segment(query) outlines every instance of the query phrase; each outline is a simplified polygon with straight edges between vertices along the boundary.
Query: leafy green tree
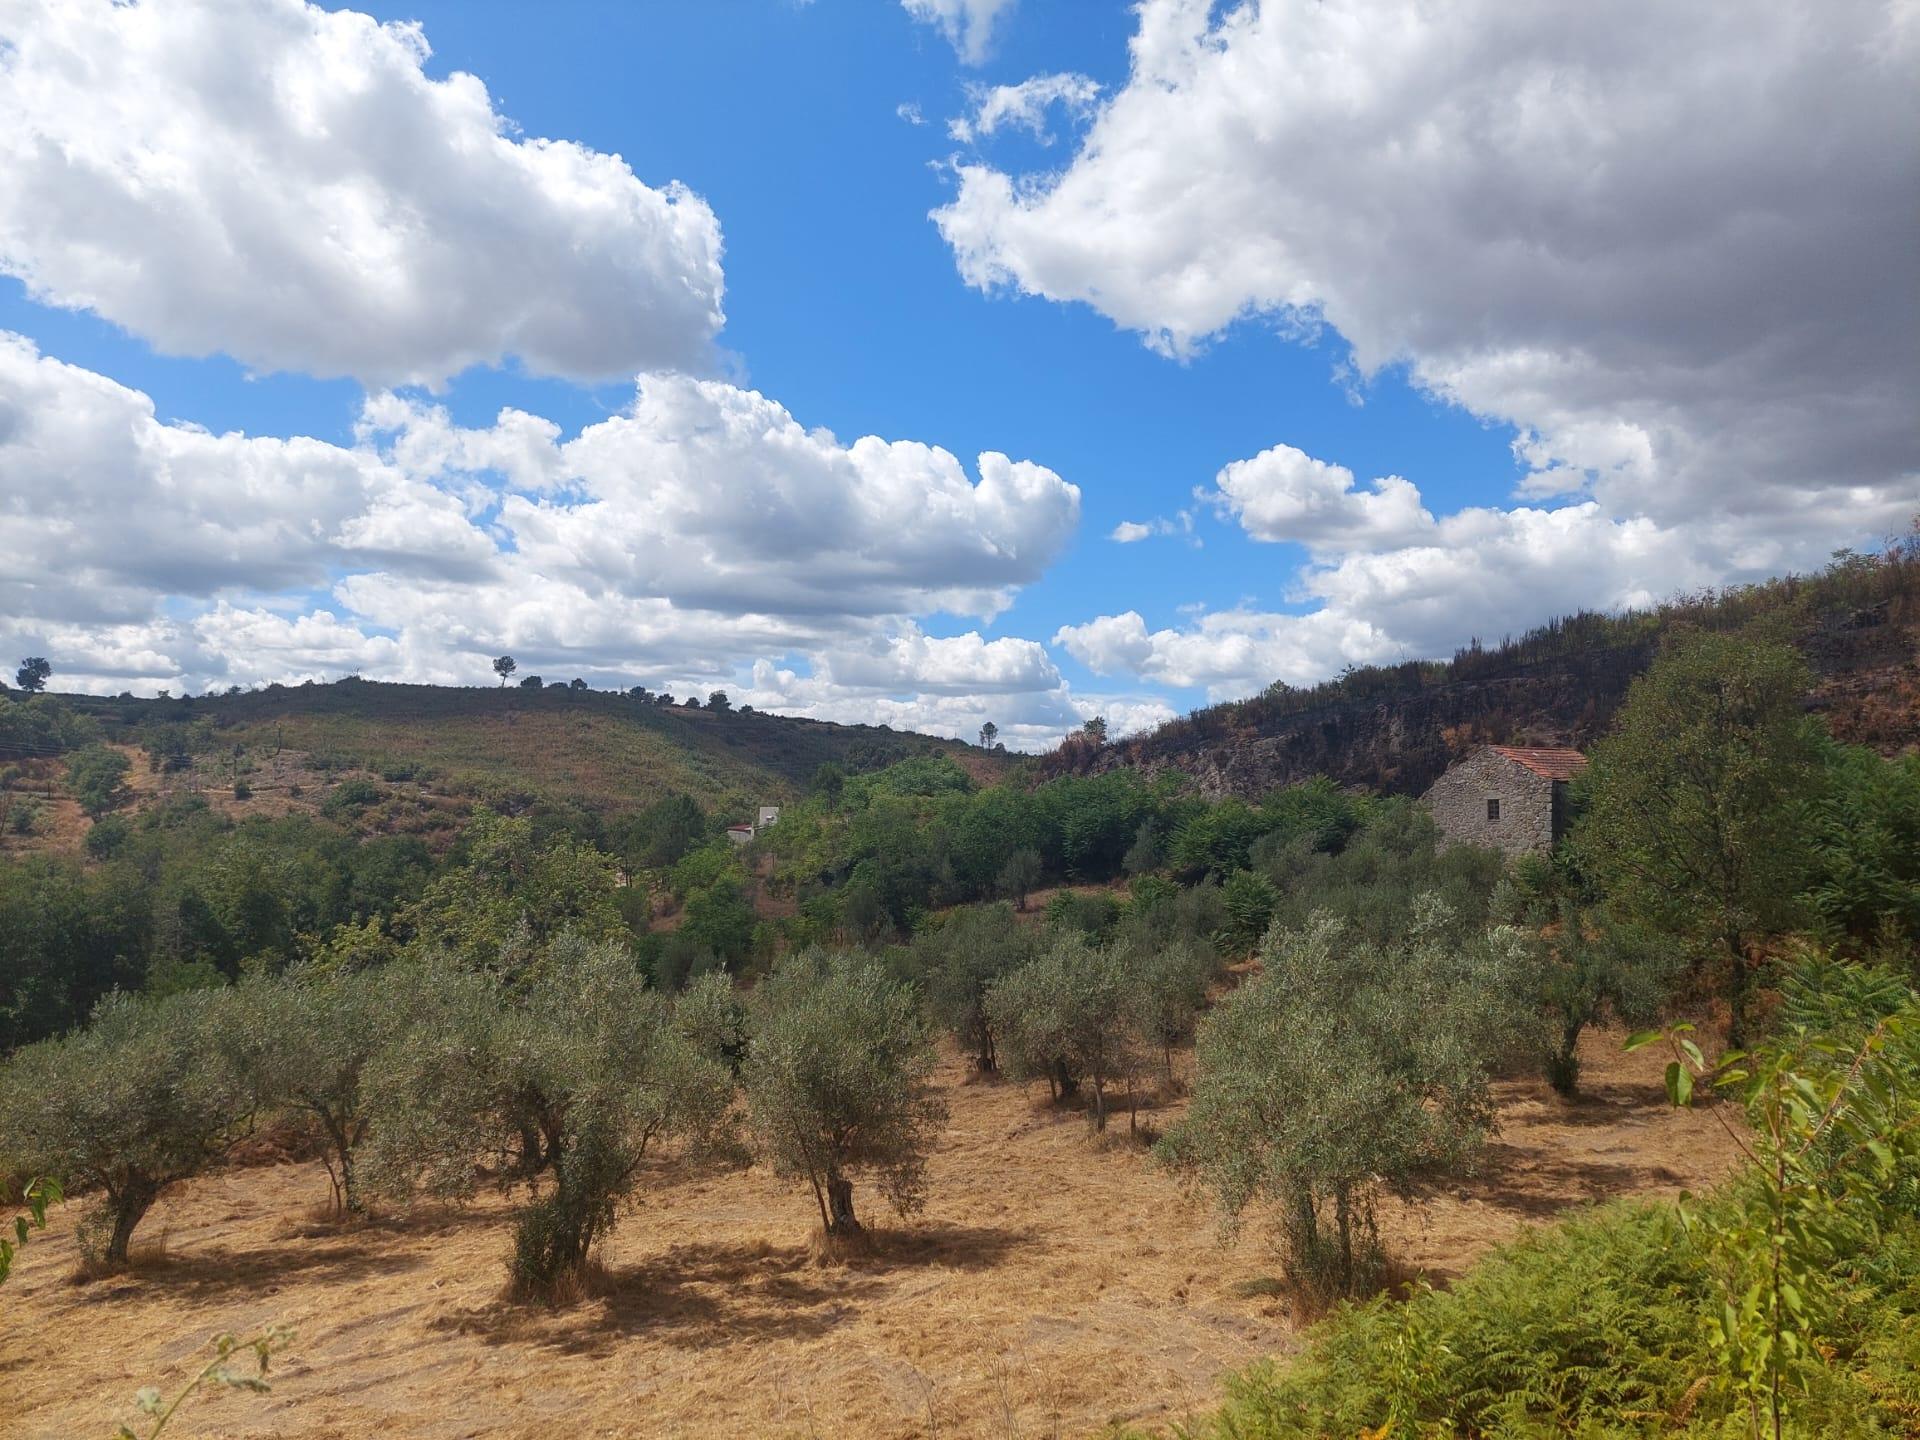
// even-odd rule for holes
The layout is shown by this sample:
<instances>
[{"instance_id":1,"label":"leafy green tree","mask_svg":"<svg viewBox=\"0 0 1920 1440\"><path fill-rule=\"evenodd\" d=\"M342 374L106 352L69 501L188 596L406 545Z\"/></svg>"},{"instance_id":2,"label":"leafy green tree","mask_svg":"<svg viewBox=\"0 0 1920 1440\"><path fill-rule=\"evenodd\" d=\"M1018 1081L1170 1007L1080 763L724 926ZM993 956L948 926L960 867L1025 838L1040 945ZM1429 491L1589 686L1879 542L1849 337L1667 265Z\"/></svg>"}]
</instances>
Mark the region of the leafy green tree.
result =
<instances>
[{"instance_id":1,"label":"leafy green tree","mask_svg":"<svg viewBox=\"0 0 1920 1440\"><path fill-rule=\"evenodd\" d=\"M1104 1130L1108 1120L1107 1089L1132 1075L1137 1057L1138 1009L1128 968L1116 957L1094 947L1084 935L1071 930L1058 932L1031 962L994 983L987 1000L990 1019L1002 1041L1000 1052L1007 1069L1017 1080L1045 1075L1056 1098L1068 1098L1084 1083L1092 1088L1092 1119L1096 1130Z\"/></svg>"},{"instance_id":2,"label":"leafy green tree","mask_svg":"<svg viewBox=\"0 0 1920 1440\"><path fill-rule=\"evenodd\" d=\"M83 1245L108 1265L124 1265L136 1227L167 1188L206 1170L251 1125L252 1107L245 1079L226 1059L219 1040L232 1021L230 992L198 990L152 1001L115 994L100 1003L87 1029L18 1050L0 1070L0 1111L8 1122L0 1141L6 1163L21 1173L51 1175L70 1193L85 1187L97 1196L82 1224Z\"/></svg>"},{"instance_id":3,"label":"leafy green tree","mask_svg":"<svg viewBox=\"0 0 1920 1440\"><path fill-rule=\"evenodd\" d=\"M1040 856L1031 849L1020 849L1009 855L999 874L998 885L1000 894L1014 902L1016 910L1025 911L1028 894L1039 884L1042 877L1042 862Z\"/></svg>"},{"instance_id":4,"label":"leafy green tree","mask_svg":"<svg viewBox=\"0 0 1920 1440\"><path fill-rule=\"evenodd\" d=\"M77 752L68 760L67 787L86 814L96 819L121 804L125 798L123 782L131 766L123 753L96 743Z\"/></svg>"},{"instance_id":5,"label":"leafy green tree","mask_svg":"<svg viewBox=\"0 0 1920 1440\"><path fill-rule=\"evenodd\" d=\"M1130 978L1135 1016L1142 1038L1161 1048L1166 1083L1174 1083L1173 1048L1192 1034L1197 1018L1206 1006L1208 986L1220 972L1219 959L1209 944L1199 937L1185 935L1163 940L1148 938L1123 939L1117 948Z\"/></svg>"},{"instance_id":6,"label":"leafy green tree","mask_svg":"<svg viewBox=\"0 0 1920 1440\"><path fill-rule=\"evenodd\" d=\"M1791 647L1741 634L1697 633L1674 643L1632 686L1609 736L1595 745L1579 790L1585 809L1574 838L1582 867L1626 921L1674 934L1700 959L1714 958L1727 975L1732 1044L1744 1043L1750 982L1747 941L1757 934L1776 933L1792 925L1810 858L1799 807L1817 784L1819 751L1816 732L1803 710L1809 678L1804 663Z\"/></svg>"},{"instance_id":7,"label":"leafy green tree","mask_svg":"<svg viewBox=\"0 0 1920 1440\"><path fill-rule=\"evenodd\" d=\"M777 1175L806 1178L814 1194L825 1234L841 1237L861 1231L854 1204L853 1176L864 1170L898 1214L914 1213L924 1202L926 1160L936 1131L945 1121L945 1105L927 1086L936 1062L934 1048L911 988L891 980L873 959L811 951L788 957L760 988L743 1081L754 1133Z\"/></svg>"},{"instance_id":8,"label":"leafy green tree","mask_svg":"<svg viewBox=\"0 0 1920 1440\"><path fill-rule=\"evenodd\" d=\"M1371 1284L1381 1266L1374 1207L1382 1189L1410 1198L1416 1177L1457 1169L1477 1151L1493 1120L1487 1069L1524 1043L1531 1013L1530 968L1519 933L1501 930L1464 945L1454 941L1442 906L1430 901L1420 906L1412 931L1398 944L1370 944L1329 915L1318 915L1301 931L1272 930L1261 945L1262 972L1222 1000L1199 1026L1196 1088L1190 1112L1158 1146L1163 1161L1212 1189L1230 1226L1258 1202L1274 1207L1290 1272L1303 1291L1320 1298L1356 1293Z\"/></svg>"},{"instance_id":9,"label":"leafy green tree","mask_svg":"<svg viewBox=\"0 0 1920 1440\"><path fill-rule=\"evenodd\" d=\"M473 965L500 965L509 945L519 955L536 954L564 932L595 942L622 942L629 934L618 903L613 857L565 836L539 845L529 819L504 817L480 808L462 837L465 858L435 878L404 920L423 947L445 946Z\"/></svg>"},{"instance_id":10,"label":"leafy green tree","mask_svg":"<svg viewBox=\"0 0 1920 1440\"><path fill-rule=\"evenodd\" d=\"M49 661L43 657L26 657L20 664L16 673L16 685L23 691L33 695L43 691L52 673L52 667Z\"/></svg>"},{"instance_id":11,"label":"leafy green tree","mask_svg":"<svg viewBox=\"0 0 1920 1440\"><path fill-rule=\"evenodd\" d=\"M750 953L754 927L754 914L739 881L733 875L722 875L706 887L689 895L686 900L681 931L692 943L727 961L740 961Z\"/></svg>"},{"instance_id":12,"label":"leafy green tree","mask_svg":"<svg viewBox=\"0 0 1920 1440\"><path fill-rule=\"evenodd\" d=\"M503 655L494 659L492 663L492 669L499 679L503 688L517 669L517 663L511 655Z\"/></svg>"},{"instance_id":13,"label":"leafy green tree","mask_svg":"<svg viewBox=\"0 0 1920 1440\"><path fill-rule=\"evenodd\" d=\"M809 793L821 797L830 809L836 807L846 782L846 774L844 768L832 762L822 762L816 769L809 782Z\"/></svg>"},{"instance_id":14,"label":"leafy green tree","mask_svg":"<svg viewBox=\"0 0 1920 1440\"><path fill-rule=\"evenodd\" d=\"M710 693L707 702L707 710L722 713L729 712L732 708L730 698L724 690L716 690Z\"/></svg>"},{"instance_id":15,"label":"leafy green tree","mask_svg":"<svg viewBox=\"0 0 1920 1440\"><path fill-rule=\"evenodd\" d=\"M981 727L979 733L979 744L981 748L990 751L992 750L999 733L997 725L991 721L986 721Z\"/></svg>"},{"instance_id":16,"label":"leafy green tree","mask_svg":"<svg viewBox=\"0 0 1920 1440\"><path fill-rule=\"evenodd\" d=\"M643 977L625 950L566 937L551 946L516 994L502 995L471 976L437 1023L384 1050L369 1067L364 1082L373 1099L366 1168L370 1181L394 1194L425 1192L455 1199L473 1194L481 1181L474 1157L496 1155L503 1185L527 1178L524 1147L530 1132L538 1138L552 1185L527 1203L516 1216L511 1274L518 1293L539 1296L578 1272L663 1143L676 1139L698 1151L724 1145L732 1086L723 1066L702 1055L674 1023L672 1007Z\"/></svg>"},{"instance_id":17,"label":"leafy green tree","mask_svg":"<svg viewBox=\"0 0 1920 1440\"><path fill-rule=\"evenodd\" d=\"M1133 843L1122 860L1122 868L1127 875L1134 877L1147 875L1161 867L1165 858L1160 824L1155 818L1149 817L1141 822Z\"/></svg>"},{"instance_id":18,"label":"leafy green tree","mask_svg":"<svg viewBox=\"0 0 1920 1440\"><path fill-rule=\"evenodd\" d=\"M986 1003L989 991L998 979L1025 963L1033 953L1030 932L1017 921L1007 904L969 907L953 912L942 925L923 931L912 947L915 969L931 1014L974 1058L976 1069L993 1073L998 1065L993 1022Z\"/></svg>"},{"instance_id":19,"label":"leafy green tree","mask_svg":"<svg viewBox=\"0 0 1920 1440\"><path fill-rule=\"evenodd\" d=\"M674 1024L698 1053L725 1066L729 1073L737 1076L744 1063L749 1041L748 1009L730 977L724 971L710 970L689 980L674 1001Z\"/></svg>"}]
</instances>

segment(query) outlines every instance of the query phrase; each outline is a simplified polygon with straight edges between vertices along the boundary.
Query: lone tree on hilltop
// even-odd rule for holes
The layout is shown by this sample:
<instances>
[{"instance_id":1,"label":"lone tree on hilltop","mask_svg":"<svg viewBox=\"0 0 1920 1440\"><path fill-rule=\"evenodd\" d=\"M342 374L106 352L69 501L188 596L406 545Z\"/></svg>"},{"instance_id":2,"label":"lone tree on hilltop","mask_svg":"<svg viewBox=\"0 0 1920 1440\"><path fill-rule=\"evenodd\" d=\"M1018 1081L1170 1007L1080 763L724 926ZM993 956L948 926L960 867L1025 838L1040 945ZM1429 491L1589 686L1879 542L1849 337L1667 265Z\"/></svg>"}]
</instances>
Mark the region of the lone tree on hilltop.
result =
<instances>
[{"instance_id":1,"label":"lone tree on hilltop","mask_svg":"<svg viewBox=\"0 0 1920 1440\"><path fill-rule=\"evenodd\" d=\"M23 659L16 672L16 682L19 688L29 693L37 693L43 691L52 673L52 666L46 658L36 656Z\"/></svg>"},{"instance_id":2,"label":"lone tree on hilltop","mask_svg":"<svg viewBox=\"0 0 1920 1440\"><path fill-rule=\"evenodd\" d=\"M730 698L724 690L715 690L708 696L707 707L710 711L720 712L728 712L731 708Z\"/></svg>"},{"instance_id":3,"label":"lone tree on hilltop","mask_svg":"<svg viewBox=\"0 0 1920 1440\"><path fill-rule=\"evenodd\" d=\"M865 1169L897 1212L910 1215L924 1202L926 1161L935 1131L945 1121L946 1105L926 1088L936 1056L915 995L909 987L889 980L877 960L810 951L788 959L761 987L743 1080L754 1130L777 1175L805 1177L814 1192L825 1234L840 1237L859 1233L851 1173Z\"/></svg>"},{"instance_id":4,"label":"lone tree on hilltop","mask_svg":"<svg viewBox=\"0 0 1920 1440\"><path fill-rule=\"evenodd\" d=\"M496 658L492 663L493 672L499 677L501 686L505 686L508 680L517 670L517 663L511 655L503 655Z\"/></svg>"},{"instance_id":5,"label":"lone tree on hilltop","mask_svg":"<svg viewBox=\"0 0 1920 1440\"><path fill-rule=\"evenodd\" d=\"M979 743L981 748L991 751L999 732L996 724L989 720L982 725L979 732Z\"/></svg>"}]
</instances>

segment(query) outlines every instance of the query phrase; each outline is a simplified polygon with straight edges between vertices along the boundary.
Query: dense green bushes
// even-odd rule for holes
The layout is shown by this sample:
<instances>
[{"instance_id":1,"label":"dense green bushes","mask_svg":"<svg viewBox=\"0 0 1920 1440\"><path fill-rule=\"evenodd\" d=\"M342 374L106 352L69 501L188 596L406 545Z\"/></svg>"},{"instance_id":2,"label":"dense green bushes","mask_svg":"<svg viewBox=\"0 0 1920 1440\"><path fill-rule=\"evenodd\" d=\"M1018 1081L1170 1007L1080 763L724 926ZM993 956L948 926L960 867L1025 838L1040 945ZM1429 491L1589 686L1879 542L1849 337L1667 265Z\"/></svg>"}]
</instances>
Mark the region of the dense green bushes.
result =
<instances>
[{"instance_id":1,"label":"dense green bushes","mask_svg":"<svg viewBox=\"0 0 1920 1440\"><path fill-rule=\"evenodd\" d=\"M1618 1436L1772 1434L1873 1437L1914 1433L1920 1410L1920 1028L1920 997L1890 977L1814 959L1789 977L1785 1031L1760 1054L1719 1071L1750 1107L1753 1163L1743 1175L1704 1201L1615 1206L1535 1232L1481 1260L1447 1292L1420 1289L1404 1304L1385 1297L1340 1309L1316 1330L1300 1360L1256 1367L1233 1383L1224 1410L1191 1433L1235 1440L1299 1440L1330 1435Z\"/></svg>"}]
</instances>

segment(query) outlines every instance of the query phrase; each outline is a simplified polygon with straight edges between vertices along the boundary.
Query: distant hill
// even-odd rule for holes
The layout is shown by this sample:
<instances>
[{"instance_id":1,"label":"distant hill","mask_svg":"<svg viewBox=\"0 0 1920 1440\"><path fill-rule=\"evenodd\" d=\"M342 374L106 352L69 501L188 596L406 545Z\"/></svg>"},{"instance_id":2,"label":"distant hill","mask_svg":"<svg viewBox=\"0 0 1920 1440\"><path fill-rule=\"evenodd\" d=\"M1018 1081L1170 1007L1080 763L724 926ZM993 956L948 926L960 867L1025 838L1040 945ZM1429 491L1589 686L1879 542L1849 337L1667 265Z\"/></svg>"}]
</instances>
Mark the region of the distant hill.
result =
<instances>
[{"instance_id":1,"label":"distant hill","mask_svg":"<svg viewBox=\"0 0 1920 1440\"><path fill-rule=\"evenodd\" d=\"M1255 797L1318 774L1370 790L1418 794L1466 750L1479 743L1587 744L1604 731L1634 677L1646 668L1664 638L1684 625L1720 629L1754 625L1775 630L1803 650L1816 679L1809 701L1837 737L1891 754L1920 744L1920 546L1908 541L1881 557L1844 556L1827 572L1677 599L1656 609L1614 615L1587 613L1560 620L1488 649L1476 643L1447 660L1357 668L1311 690L1276 686L1248 700L1207 707L1145 734L1101 746L1075 738L1035 763L1037 775L1088 774L1124 767L1185 773L1208 795Z\"/></svg>"},{"instance_id":2,"label":"distant hill","mask_svg":"<svg viewBox=\"0 0 1920 1440\"><path fill-rule=\"evenodd\" d=\"M757 806L792 801L824 762L856 774L923 753L950 754L983 782L997 778L1013 761L961 742L879 726L850 726L750 711L714 712L594 690L444 687L350 681L273 687L221 696L159 699L59 696L61 702L98 723L104 739L137 760L129 777L135 810L188 794L236 817L320 810L368 832L449 834L476 803L515 812L564 810L612 820L678 791L721 818L751 818ZM25 787L40 792L48 811L41 844L65 849L85 832L84 821L56 782L61 761L26 756ZM13 838L8 848L42 848Z\"/></svg>"}]
</instances>

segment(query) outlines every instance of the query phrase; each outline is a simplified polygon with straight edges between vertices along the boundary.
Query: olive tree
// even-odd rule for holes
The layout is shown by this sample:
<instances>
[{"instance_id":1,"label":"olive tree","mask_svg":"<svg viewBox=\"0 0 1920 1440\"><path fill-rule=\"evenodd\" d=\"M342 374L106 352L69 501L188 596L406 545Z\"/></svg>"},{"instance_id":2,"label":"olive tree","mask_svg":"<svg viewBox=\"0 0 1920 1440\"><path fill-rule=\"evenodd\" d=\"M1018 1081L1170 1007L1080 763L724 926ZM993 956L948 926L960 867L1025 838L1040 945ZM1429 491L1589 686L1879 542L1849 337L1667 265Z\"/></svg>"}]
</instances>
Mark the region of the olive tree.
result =
<instances>
[{"instance_id":1,"label":"olive tree","mask_svg":"<svg viewBox=\"0 0 1920 1440\"><path fill-rule=\"evenodd\" d=\"M1475 1154L1494 1121L1488 1069L1530 1042L1533 980L1523 937L1507 929L1463 942L1450 937L1445 909L1429 897L1417 905L1411 932L1386 944L1358 936L1341 921L1319 912L1301 930L1271 930L1260 948L1261 973L1223 1000L1201 1024L1197 1044L1198 1073L1191 1110L1158 1146L1162 1160L1214 1191L1230 1229L1257 1202L1272 1205L1290 1272L1304 1291L1321 1299L1362 1290L1379 1272L1375 1203L1381 1190L1409 1196L1417 1177L1459 1169Z\"/></svg>"},{"instance_id":2,"label":"olive tree","mask_svg":"<svg viewBox=\"0 0 1920 1440\"><path fill-rule=\"evenodd\" d=\"M677 1027L667 998L649 988L629 953L566 936L552 944L523 985L508 993L471 974L447 994L433 1021L375 1057L365 1081L371 1096L368 1177L386 1191L465 1198L482 1183L475 1156L491 1156L503 1188L528 1178L519 1164L529 1131L537 1137L552 1186L524 1206L516 1219L511 1274L519 1293L541 1294L582 1269L595 1242L613 1228L619 1204L669 1139L699 1150L724 1144L732 1086L724 1066L701 1055Z\"/></svg>"},{"instance_id":3,"label":"olive tree","mask_svg":"<svg viewBox=\"0 0 1920 1440\"><path fill-rule=\"evenodd\" d=\"M925 931L914 943L916 972L933 1018L954 1035L982 1073L998 1069L995 1028L987 1003L988 991L996 981L1031 958L1031 932L1016 920L1008 904L967 907L952 913L945 924Z\"/></svg>"},{"instance_id":4,"label":"olive tree","mask_svg":"<svg viewBox=\"0 0 1920 1440\"><path fill-rule=\"evenodd\" d=\"M1132 1008L1142 1039L1161 1048L1166 1081L1170 1087L1174 1080L1172 1048L1189 1037L1206 1002L1208 986L1221 971L1218 956L1207 942L1192 935L1177 935L1162 939L1128 936L1117 946L1130 979Z\"/></svg>"},{"instance_id":5,"label":"olive tree","mask_svg":"<svg viewBox=\"0 0 1920 1440\"><path fill-rule=\"evenodd\" d=\"M1665 1000L1678 966L1670 946L1654 936L1632 930L1591 914L1573 901L1562 901L1555 930L1538 941L1541 995L1551 1021L1544 1066L1548 1082L1562 1095L1576 1094L1579 1074L1578 1041L1585 1029L1611 1012L1616 1019L1633 1027L1651 1022Z\"/></svg>"},{"instance_id":6,"label":"olive tree","mask_svg":"<svg viewBox=\"0 0 1920 1440\"><path fill-rule=\"evenodd\" d=\"M743 1081L756 1140L778 1176L805 1178L813 1191L825 1234L842 1237L861 1231L854 1204L853 1174L865 1170L897 1213L913 1214L924 1202L926 1160L935 1133L946 1117L945 1103L927 1087L936 1060L931 1038L912 989L889 978L872 958L808 951L788 958L759 989Z\"/></svg>"},{"instance_id":7,"label":"olive tree","mask_svg":"<svg viewBox=\"0 0 1920 1440\"><path fill-rule=\"evenodd\" d=\"M0 1168L53 1177L71 1194L86 1187L97 1195L82 1223L83 1248L108 1265L124 1264L137 1225L169 1186L203 1172L251 1127L252 1107L246 1079L226 1058L218 1040L231 1024L232 992L200 989L151 1000L114 993L100 1003L86 1029L23 1048L0 1067L0 1114L7 1118L0 1145Z\"/></svg>"},{"instance_id":8,"label":"olive tree","mask_svg":"<svg viewBox=\"0 0 1920 1440\"><path fill-rule=\"evenodd\" d=\"M1003 1041L1002 1054L1016 1079L1045 1075L1057 1100L1071 1097L1083 1082L1092 1086L1092 1115L1095 1128L1103 1131L1107 1122L1106 1087L1134 1072L1139 1024L1132 977L1120 956L1097 949L1082 933L1066 929L1057 933L1031 962L996 982L988 997L988 1012Z\"/></svg>"},{"instance_id":9,"label":"olive tree","mask_svg":"<svg viewBox=\"0 0 1920 1440\"><path fill-rule=\"evenodd\" d=\"M464 982L432 963L403 962L354 972L310 967L244 984L236 996L234 1021L221 1042L249 1078L262 1106L291 1109L303 1115L320 1133L336 1213L357 1214L365 1209L355 1161L372 1119L364 1074L374 1059L417 1027L431 1026Z\"/></svg>"}]
</instances>

